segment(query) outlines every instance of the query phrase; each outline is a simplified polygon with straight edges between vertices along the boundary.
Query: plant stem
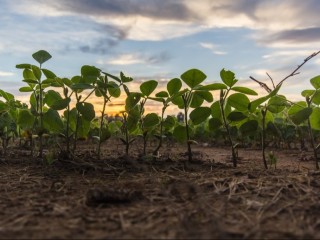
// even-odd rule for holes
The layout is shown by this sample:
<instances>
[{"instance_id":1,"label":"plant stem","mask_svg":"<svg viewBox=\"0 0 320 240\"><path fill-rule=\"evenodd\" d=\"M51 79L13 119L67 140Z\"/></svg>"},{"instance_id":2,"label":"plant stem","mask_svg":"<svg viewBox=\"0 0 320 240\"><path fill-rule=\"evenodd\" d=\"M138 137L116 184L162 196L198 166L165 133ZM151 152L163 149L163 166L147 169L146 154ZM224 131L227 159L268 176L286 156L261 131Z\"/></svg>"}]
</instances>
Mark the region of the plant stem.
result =
<instances>
[{"instance_id":1,"label":"plant stem","mask_svg":"<svg viewBox=\"0 0 320 240\"><path fill-rule=\"evenodd\" d=\"M187 141L188 157L188 161L191 162L192 162L192 154L190 138L189 128L188 121L188 117L189 101L191 97L191 93L188 94L190 95L182 95L182 96L184 103L184 118L186 129Z\"/></svg>"},{"instance_id":2,"label":"plant stem","mask_svg":"<svg viewBox=\"0 0 320 240\"><path fill-rule=\"evenodd\" d=\"M222 89L221 91L220 102L220 106L222 117L223 122L224 126L226 129L228 137L228 139L231 145L232 157L233 166L236 167L237 167L237 155L234 146L233 141L231 137L231 133L230 132L229 127L226 120L224 108L224 104L225 100L222 95Z\"/></svg>"},{"instance_id":3,"label":"plant stem","mask_svg":"<svg viewBox=\"0 0 320 240\"><path fill-rule=\"evenodd\" d=\"M107 101L105 97L104 100L102 112L100 123L99 134L98 150L98 159L100 159L101 146L102 140L101 141L102 136L102 132L104 121L105 112Z\"/></svg>"},{"instance_id":4,"label":"plant stem","mask_svg":"<svg viewBox=\"0 0 320 240\"><path fill-rule=\"evenodd\" d=\"M166 108L166 107L165 105L162 109L161 117L160 128L160 136L159 143L157 147L154 151L153 153L154 157L155 160L156 158L156 157L158 154L158 152L162 146L163 140L162 135L163 137L163 123L164 115Z\"/></svg>"},{"instance_id":5,"label":"plant stem","mask_svg":"<svg viewBox=\"0 0 320 240\"><path fill-rule=\"evenodd\" d=\"M262 154L263 162L265 169L268 169L265 153L266 146L265 145L265 139L266 135L265 130L265 121L266 117L267 109L263 109L261 110L262 116L262 135L261 140Z\"/></svg>"},{"instance_id":6,"label":"plant stem","mask_svg":"<svg viewBox=\"0 0 320 240\"><path fill-rule=\"evenodd\" d=\"M43 92L41 80L40 78L39 83L39 104L40 122L40 130L39 139L40 143L39 150L39 157L42 158L43 154L43 136L42 138L43 132ZM41 63L40 65L40 70L41 68Z\"/></svg>"},{"instance_id":7,"label":"plant stem","mask_svg":"<svg viewBox=\"0 0 320 240\"><path fill-rule=\"evenodd\" d=\"M315 165L317 170L319 170L319 165L318 161L317 150L315 146L315 144L312 128L311 129L310 115L308 118L307 124L308 122L308 128L311 144L313 150L315 161ZM310 108L311 106L311 100L308 96L306 99L308 107Z\"/></svg>"}]
</instances>

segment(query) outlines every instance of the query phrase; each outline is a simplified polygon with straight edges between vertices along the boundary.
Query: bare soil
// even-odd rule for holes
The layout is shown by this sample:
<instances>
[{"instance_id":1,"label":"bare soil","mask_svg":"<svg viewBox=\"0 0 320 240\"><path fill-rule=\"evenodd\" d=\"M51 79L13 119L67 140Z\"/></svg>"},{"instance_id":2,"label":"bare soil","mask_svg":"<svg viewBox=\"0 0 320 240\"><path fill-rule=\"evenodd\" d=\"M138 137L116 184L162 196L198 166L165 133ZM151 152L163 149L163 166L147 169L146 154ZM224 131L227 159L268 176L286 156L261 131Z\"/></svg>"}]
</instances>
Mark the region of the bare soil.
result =
<instances>
[{"instance_id":1,"label":"bare soil","mask_svg":"<svg viewBox=\"0 0 320 240\"><path fill-rule=\"evenodd\" d=\"M56 160L50 167L45 161L29 157L29 151L13 147L9 151L8 156L0 161L0 239L138 239L225 239L236 238L283 239L320 238L320 172L315 171L311 152L301 152L297 150L273 150L278 159L277 169L264 170L261 159L261 152L257 149L239 149L239 167L233 168L230 159L230 149L226 147L193 146L195 163L186 164L185 145L164 146L160 159L155 162L151 159L138 157L141 150L138 144L131 149L129 158L123 157L123 147L114 142L107 142L104 146L103 158L97 161L92 143L81 143L76 160Z\"/></svg>"}]
</instances>

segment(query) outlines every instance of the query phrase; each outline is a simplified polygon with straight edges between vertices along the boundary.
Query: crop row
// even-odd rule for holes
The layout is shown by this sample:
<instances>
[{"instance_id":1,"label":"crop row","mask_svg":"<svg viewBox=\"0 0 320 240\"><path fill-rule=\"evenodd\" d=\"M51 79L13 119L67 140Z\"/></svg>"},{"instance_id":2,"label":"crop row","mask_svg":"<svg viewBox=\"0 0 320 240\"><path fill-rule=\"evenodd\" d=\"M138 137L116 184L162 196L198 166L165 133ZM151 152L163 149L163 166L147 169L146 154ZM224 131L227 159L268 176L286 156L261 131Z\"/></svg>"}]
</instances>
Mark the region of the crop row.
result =
<instances>
[{"instance_id":1,"label":"crop row","mask_svg":"<svg viewBox=\"0 0 320 240\"><path fill-rule=\"evenodd\" d=\"M101 157L101 144L106 141L112 136L118 136L124 145L128 156L130 147L138 136L142 137L144 146L143 154L148 155L146 148L148 141L151 137L157 139L157 145L151 154L152 158L156 159L166 137L170 134L178 141L186 144L188 152L188 161L192 161L192 145L197 143L195 137L200 125L213 136L218 136L221 132L231 147L233 166L237 166L237 149L240 139L247 142L256 139L261 147L264 167L268 169L268 158L271 164L275 164L275 157L270 154L266 156L267 139L286 138L280 134L283 129L293 129L291 135L302 138L306 137L304 133L307 129L308 139L314 152L315 166L319 169L317 153L317 139L314 135L320 128L320 75L309 80L314 89L301 91L305 101L293 102L278 93L282 85L282 81L272 89L267 88L268 93L264 96L260 96L253 90L239 85L234 73L223 68L220 73L222 82L203 85L206 75L198 69L191 69L185 72L178 78L174 78L167 82L166 90L157 92L158 82L154 80L149 80L141 83L139 92L132 92L127 86L133 79L121 73L117 76L107 73L93 66L82 66L80 75L70 78L61 78L51 71L42 67L51 57L50 53L40 50L32 55L39 65L27 64L20 64L15 67L22 70L23 80L26 84L20 91L30 93L30 99L28 104L17 101L11 93L0 90L0 95L4 98L0 103L0 134L5 154L10 139L17 136L26 138L30 143L32 154L34 150L33 143L37 137L39 145L38 157L43 157L43 140L45 136L58 137L64 142L60 146L66 157L74 156L79 138L86 138L89 134L97 141L97 157ZM106 115L108 106L115 98L119 98L123 90L126 94L125 105L125 110L121 112L121 118L113 121L108 121ZM150 101L158 101L162 106L161 114L151 113L145 113L145 104ZM170 105L176 105L182 110L184 118L181 123L175 117L165 114ZM103 99L101 115L97 116L93 105L87 101L94 96ZM220 93L219 98L214 101L213 94L216 90ZM256 96L255 100L250 100L248 96Z\"/></svg>"}]
</instances>

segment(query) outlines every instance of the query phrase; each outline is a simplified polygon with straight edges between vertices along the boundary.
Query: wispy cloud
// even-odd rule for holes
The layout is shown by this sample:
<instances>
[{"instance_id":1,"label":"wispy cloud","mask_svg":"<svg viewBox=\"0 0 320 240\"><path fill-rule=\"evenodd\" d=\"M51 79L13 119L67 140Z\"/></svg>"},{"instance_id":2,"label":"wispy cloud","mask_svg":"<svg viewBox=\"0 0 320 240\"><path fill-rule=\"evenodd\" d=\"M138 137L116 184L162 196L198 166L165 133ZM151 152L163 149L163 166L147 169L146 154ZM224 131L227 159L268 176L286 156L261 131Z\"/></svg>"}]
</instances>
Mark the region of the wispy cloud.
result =
<instances>
[{"instance_id":1,"label":"wispy cloud","mask_svg":"<svg viewBox=\"0 0 320 240\"><path fill-rule=\"evenodd\" d=\"M216 50L219 48L219 45L214 44L205 42L200 42L200 46L206 49L212 50L211 51L212 53L218 55L225 55L228 53L225 51Z\"/></svg>"},{"instance_id":2,"label":"wispy cloud","mask_svg":"<svg viewBox=\"0 0 320 240\"><path fill-rule=\"evenodd\" d=\"M4 77L16 75L12 72L0 71L0 77Z\"/></svg>"}]
</instances>

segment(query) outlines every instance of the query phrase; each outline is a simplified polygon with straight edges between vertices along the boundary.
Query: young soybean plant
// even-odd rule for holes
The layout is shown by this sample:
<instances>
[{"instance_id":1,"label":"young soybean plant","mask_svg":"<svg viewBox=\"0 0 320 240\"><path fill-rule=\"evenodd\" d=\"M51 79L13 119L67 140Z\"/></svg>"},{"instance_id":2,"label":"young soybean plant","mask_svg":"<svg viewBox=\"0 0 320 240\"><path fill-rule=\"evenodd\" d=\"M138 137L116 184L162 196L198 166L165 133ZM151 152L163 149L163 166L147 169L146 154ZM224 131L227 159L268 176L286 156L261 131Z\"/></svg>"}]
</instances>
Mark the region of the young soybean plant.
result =
<instances>
[{"instance_id":1,"label":"young soybean plant","mask_svg":"<svg viewBox=\"0 0 320 240\"><path fill-rule=\"evenodd\" d=\"M188 121L188 116L195 126L205 121L211 114L211 109L202 105L204 101L211 102L213 101L213 97L210 90L215 90L220 89L221 86L216 84L212 84L204 86L200 84L206 79L206 75L201 71L197 69L190 69L181 75L182 80L188 87L181 92L178 96L172 99L172 102L180 108L184 110L184 125L179 125L175 127L173 134L176 139L181 142L186 142L188 151L188 161L192 163L192 154L191 145L196 142L191 139L191 133L192 129ZM194 109L192 110L189 115L190 107Z\"/></svg>"},{"instance_id":2,"label":"young soybean plant","mask_svg":"<svg viewBox=\"0 0 320 240\"><path fill-rule=\"evenodd\" d=\"M15 66L19 69L23 69L23 75L24 79L23 82L26 82L29 86L20 88L20 92L32 92L30 97L31 111L36 118L35 125L36 132L39 137L40 148L39 149L39 157L42 157L43 153L43 145L44 121L44 89L50 86L50 85L43 83L42 78L42 72L49 79L51 75L51 71L42 68L42 64L49 60L52 56L48 52L44 50L40 50L31 56L39 63L39 67L35 65L27 64L19 64Z\"/></svg>"},{"instance_id":3,"label":"young soybean plant","mask_svg":"<svg viewBox=\"0 0 320 240\"><path fill-rule=\"evenodd\" d=\"M220 76L223 82L216 85L216 89L220 89L220 99L211 105L212 117L209 121L209 129L214 130L220 128L222 125L226 130L228 139L231 146L232 160L234 168L237 166L237 154L236 149L237 145L232 138L230 128L230 122L239 122L238 126L241 133L249 133L257 130L258 124L256 120L249 117L249 107L250 101L247 95L257 95L256 92L248 88L234 85L239 81L235 79L235 75L233 72L222 69L220 73ZM230 95L228 94L232 91L237 92Z\"/></svg>"}]
</instances>

